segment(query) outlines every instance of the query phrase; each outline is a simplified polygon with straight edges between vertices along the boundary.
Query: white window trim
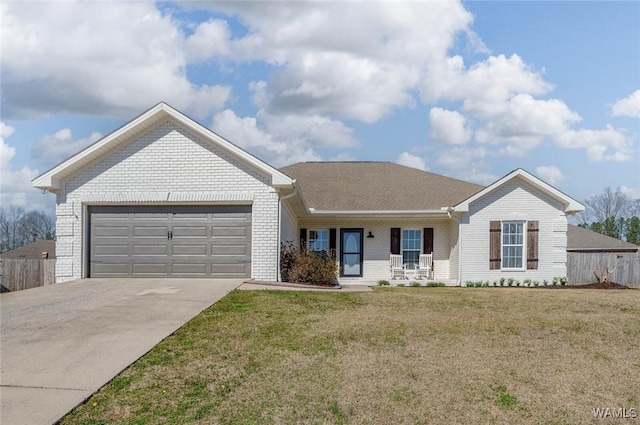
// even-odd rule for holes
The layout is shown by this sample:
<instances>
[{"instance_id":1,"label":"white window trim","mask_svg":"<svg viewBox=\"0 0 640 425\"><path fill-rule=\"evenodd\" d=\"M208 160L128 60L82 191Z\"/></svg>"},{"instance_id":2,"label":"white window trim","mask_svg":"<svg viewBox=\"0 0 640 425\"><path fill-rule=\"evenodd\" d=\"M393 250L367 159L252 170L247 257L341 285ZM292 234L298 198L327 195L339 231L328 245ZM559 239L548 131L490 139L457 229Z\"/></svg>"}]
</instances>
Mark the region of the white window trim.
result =
<instances>
[{"instance_id":1,"label":"white window trim","mask_svg":"<svg viewBox=\"0 0 640 425\"><path fill-rule=\"evenodd\" d=\"M500 232L501 241L500 239L501 270L508 271L527 271L527 257L527 220L501 220L501 234ZM504 267L504 250L505 244L503 243L504 231L504 223L522 223L523 228L522 233L523 237L522 248L522 267ZM520 246L518 245L513 245L509 244L509 246Z\"/></svg>"},{"instance_id":2,"label":"white window trim","mask_svg":"<svg viewBox=\"0 0 640 425\"><path fill-rule=\"evenodd\" d=\"M414 231L418 232L419 237L420 241L418 250L418 260L419 262L419 257L422 252L424 242L423 239L424 237L422 229L414 228L401 228L400 249L400 254L403 258L403 264L407 265L404 260L404 252L406 251L415 252L415 249L407 250L404 249L404 231Z\"/></svg>"}]
</instances>

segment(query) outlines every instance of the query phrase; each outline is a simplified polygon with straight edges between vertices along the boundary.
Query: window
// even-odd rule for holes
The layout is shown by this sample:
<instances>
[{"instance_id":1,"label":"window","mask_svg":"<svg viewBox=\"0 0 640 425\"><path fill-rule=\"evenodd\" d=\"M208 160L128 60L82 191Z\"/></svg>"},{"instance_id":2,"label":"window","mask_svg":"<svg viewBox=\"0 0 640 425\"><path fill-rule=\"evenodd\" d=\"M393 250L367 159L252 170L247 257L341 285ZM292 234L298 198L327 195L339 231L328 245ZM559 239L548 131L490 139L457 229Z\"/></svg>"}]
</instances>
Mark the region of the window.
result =
<instances>
[{"instance_id":1,"label":"window","mask_svg":"<svg viewBox=\"0 0 640 425\"><path fill-rule=\"evenodd\" d=\"M524 239L524 222L506 221L502 223L502 269L523 269Z\"/></svg>"},{"instance_id":2,"label":"window","mask_svg":"<svg viewBox=\"0 0 640 425\"><path fill-rule=\"evenodd\" d=\"M421 230L413 229L402 229L402 249L403 263L406 265L407 269L415 269L416 265L418 264L421 251Z\"/></svg>"},{"instance_id":3,"label":"window","mask_svg":"<svg viewBox=\"0 0 640 425\"><path fill-rule=\"evenodd\" d=\"M328 253L328 230L324 229L318 230L309 230L308 247L309 250L319 252L326 254Z\"/></svg>"}]
</instances>

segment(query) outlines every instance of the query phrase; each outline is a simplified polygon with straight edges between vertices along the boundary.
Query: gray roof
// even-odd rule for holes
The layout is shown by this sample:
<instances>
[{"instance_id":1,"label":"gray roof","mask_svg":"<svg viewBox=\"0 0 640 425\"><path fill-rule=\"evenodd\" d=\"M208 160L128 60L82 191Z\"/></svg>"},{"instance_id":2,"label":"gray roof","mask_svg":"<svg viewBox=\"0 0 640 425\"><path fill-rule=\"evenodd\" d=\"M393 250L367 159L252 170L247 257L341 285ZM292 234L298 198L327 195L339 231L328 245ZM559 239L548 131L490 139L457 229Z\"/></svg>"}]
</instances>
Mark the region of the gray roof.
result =
<instances>
[{"instance_id":1,"label":"gray roof","mask_svg":"<svg viewBox=\"0 0 640 425\"><path fill-rule=\"evenodd\" d=\"M55 241L51 240L40 240L4 253L0 257L4 259L42 259L42 252L48 252L48 259L55 259Z\"/></svg>"},{"instance_id":2,"label":"gray roof","mask_svg":"<svg viewBox=\"0 0 640 425\"><path fill-rule=\"evenodd\" d=\"M436 210L458 204L484 188L483 186L388 162L305 162L284 167L279 170L296 180L308 207L320 211L423 211Z\"/></svg>"},{"instance_id":3,"label":"gray roof","mask_svg":"<svg viewBox=\"0 0 640 425\"><path fill-rule=\"evenodd\" d=\"M586 229L577 226L569 225L567 233L567 251L587 251L620 252L638 251L640 246L636 245Z\"/></svg>"}]
</instances>

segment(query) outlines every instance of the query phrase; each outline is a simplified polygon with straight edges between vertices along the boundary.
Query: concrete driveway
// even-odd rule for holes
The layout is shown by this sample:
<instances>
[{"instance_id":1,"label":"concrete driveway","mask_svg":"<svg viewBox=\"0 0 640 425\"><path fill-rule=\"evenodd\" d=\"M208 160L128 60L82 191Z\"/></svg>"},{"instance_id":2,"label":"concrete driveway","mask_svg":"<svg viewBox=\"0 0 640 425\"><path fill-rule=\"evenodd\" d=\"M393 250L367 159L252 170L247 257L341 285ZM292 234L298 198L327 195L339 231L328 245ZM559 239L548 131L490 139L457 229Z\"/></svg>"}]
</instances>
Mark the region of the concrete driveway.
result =
<instances>
[{"instance_id":1,"label":"concrete driveway","mask_svg":"<svg viewBox=\"0 0 640 425\"><path fill-rule=\"evenodd\" d=\"M239 279L87 279L0 295L0 423L10 425L28 424L33 425L54 423L158 343L200 312L223 297L242 283Z\"/></svg>"}]
</instances>

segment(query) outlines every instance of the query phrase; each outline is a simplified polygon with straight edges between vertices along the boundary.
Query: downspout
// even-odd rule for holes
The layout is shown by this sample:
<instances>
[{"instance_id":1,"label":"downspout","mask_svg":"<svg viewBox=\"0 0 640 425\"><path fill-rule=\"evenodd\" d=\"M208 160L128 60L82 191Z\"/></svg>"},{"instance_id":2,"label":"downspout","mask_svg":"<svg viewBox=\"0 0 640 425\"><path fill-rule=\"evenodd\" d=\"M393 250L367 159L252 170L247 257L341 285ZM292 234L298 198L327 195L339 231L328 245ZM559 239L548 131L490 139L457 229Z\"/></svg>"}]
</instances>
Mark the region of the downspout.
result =
<instances>
[{"instance_id":1,"label":"downspout","mask_svg":"<svg viewBox=\"0 0 640 425\"><path fill-rule=\"evenodd\" d=\"M281 254L281 218L283 205L283 201L287 199L291 198L297 195L298 188L295 184L294 180L294 189L292 193L286 196L280 197L279 201L278 218L278 227L277 242L278 246L277 265L277 281L280 282L281 280L280 266L281 260L280 262Z\"/></svg>"},{"instance_id":2,"label":"downspout","mask_svg":"<svg viewBox=\"0 0 640 425\"><path fill-rule=\"evenodd\" d=\"M447 210L448 217L458 223L458 268L457 266L458 271L458 275L457 279L460 286L462 286L461 276L462 258L462 233L460 225L460 220L453 217L452 212L456 210L452 207L448 207Z\"/></svg>"}]
</instances>

